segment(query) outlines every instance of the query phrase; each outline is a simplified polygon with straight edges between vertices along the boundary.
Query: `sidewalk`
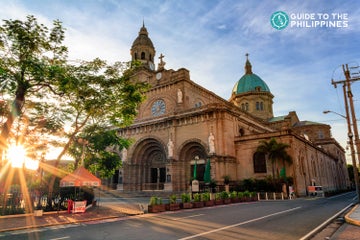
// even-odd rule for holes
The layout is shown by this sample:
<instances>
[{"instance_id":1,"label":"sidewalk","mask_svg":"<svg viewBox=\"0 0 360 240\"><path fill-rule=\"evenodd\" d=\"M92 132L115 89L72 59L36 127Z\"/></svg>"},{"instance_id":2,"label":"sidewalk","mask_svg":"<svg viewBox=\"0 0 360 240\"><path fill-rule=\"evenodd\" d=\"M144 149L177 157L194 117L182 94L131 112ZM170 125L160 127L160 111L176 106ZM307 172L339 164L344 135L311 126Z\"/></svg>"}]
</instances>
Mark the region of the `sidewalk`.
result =
<instances>
[{"instance_id":1,"label":"sidewalk","mask_svg":"<svg viewBox=\"0 0 360 240\"><path fill-rule=\"evenodd\" d=\"M330 239L333 240L356 240L360 239L360 204L356 204L348 214L346 214L345 219L346 223L341 226Z\"/></svg>"},{"instance_id":2,"label":"sidewalk","mask_svg":"<svg viewBox=\"0 0 360 240\"><path fill-rule=\"evenodd\" d=\"M125 217L130 215L134 215L143 214L143 213L140 209L136 209L136 207L125 204L115 205L97 206L87 209L85 213L68 213L67 211L63 211L47 213L45 212L41 217L36 217L32 214L27 214L4 216L0 216L0 232L3 232L19 230L34 228L38 228L50 226L68 224L72 224L90 221L107 219L114 218Z\"/></svg>"}]
</instances>

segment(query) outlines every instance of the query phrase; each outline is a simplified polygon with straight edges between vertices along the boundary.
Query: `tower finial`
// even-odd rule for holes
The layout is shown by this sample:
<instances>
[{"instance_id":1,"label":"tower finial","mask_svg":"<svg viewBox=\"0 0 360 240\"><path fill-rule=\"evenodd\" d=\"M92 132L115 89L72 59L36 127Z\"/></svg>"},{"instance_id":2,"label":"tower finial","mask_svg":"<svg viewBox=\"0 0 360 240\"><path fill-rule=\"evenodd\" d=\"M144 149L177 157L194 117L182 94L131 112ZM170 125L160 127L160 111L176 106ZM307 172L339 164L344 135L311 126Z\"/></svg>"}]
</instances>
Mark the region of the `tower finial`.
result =
<instances>
[{"instance_id":1,"label":"tower finial","mask_svg":"<svg viewBox=\"0 0 360 240\"><path fill-rule=\"evenodd\" d=\"M145 27L144 22L144 17L143 19L143 26L141 27Z\"/></svg>"},{"instance_id":2,"label":"tower finial","mask_svg":"<svg viewBox=\"0 0 360 240\"><path fill-rule=\"evenodd\" d=\"M252 74L252 67L248 57L249 57L249 54L247 53L245 54L246 58L245 69L245 74Z\"/></svg>"}]
</instances>

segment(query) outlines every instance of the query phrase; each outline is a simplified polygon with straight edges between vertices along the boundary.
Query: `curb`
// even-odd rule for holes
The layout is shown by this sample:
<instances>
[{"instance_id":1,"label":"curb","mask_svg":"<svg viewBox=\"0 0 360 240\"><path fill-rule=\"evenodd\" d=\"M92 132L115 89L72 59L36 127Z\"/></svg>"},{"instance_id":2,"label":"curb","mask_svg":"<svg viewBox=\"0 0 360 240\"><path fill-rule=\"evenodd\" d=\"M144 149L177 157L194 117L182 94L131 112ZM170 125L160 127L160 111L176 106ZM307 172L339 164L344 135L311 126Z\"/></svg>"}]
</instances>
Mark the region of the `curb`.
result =
<instances>
[{"instance_id":1,"label":"curb","mask_svg":"<svg viewBox=\"0 0 360 240\"><path fill-rule=\"evenodd\" d=\"M11 228L5 229L0 229L0 232L8 232L21 230L30 229L47 227L61 225L75 224L79 224L85 222L94 221L98 221L108 219L121 218L121 216L105 216L107 217L90 218L92 219L77 220L65 222L57 223L53 223L38 225L30 225L22 227Z\"/></svg>"},{"instance_id":2,"label":"curb","mask_svg":"<svg viewBox=\"0 0 360 240\"><path fill-rule=\"evenodd\" d=\"M358 204L354 206L350 212L345 215L345 221L348 223L358 226L360 226L360 221L352 218L350 216L359 206L359 204Z\"/></svg>"}]
</instances>

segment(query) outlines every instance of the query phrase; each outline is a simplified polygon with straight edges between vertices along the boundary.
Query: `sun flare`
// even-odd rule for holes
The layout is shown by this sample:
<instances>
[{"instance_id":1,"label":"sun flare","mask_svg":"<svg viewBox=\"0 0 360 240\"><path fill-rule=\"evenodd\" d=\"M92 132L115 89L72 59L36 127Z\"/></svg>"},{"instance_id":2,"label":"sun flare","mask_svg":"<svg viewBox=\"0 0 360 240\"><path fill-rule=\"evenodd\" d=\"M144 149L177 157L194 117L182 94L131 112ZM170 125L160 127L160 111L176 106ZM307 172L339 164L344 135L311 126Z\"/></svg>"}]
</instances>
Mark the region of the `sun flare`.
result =
<instances>
[{"instance_id":1,"label":"sun flare","mask_svg":"<svg viewBox=\"0 0 360 240\"><path fill-rule=\"evenodd\" d=\"M10 162L12 167L17 168L22 168L25 161L26 156L26 152L24 147L20 145L10 145L8 149L7 158L9 162Z\"/></svg>"}]
</instances>

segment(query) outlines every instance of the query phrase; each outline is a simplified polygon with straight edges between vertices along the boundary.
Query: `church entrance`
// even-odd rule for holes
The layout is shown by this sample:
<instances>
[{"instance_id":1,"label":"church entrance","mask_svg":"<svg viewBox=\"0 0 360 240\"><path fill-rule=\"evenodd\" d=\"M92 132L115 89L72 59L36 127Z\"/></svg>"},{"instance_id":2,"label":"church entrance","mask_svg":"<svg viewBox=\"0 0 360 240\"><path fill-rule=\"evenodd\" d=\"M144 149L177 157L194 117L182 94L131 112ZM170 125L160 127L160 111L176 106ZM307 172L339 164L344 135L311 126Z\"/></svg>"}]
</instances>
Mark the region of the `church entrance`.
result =
<instances>
[{"instance_id":1,"label":"church entrance","mask_svg":"<svg viewBox=\"0 0 360 240\"><path fill-rule=\"evenodd\" d=\"M156 183L161 184L159 183L164 183L166 179L166 169L165 167L163 168L151 168L151 183Z\"/></svg>"},{"instance_id":2,"label":"church entrance","mask_svg":"<svg viewBox=\"0 0 360 240\"><path fill-rule=\"evenodd\" d=\"M132 162L127 164L126 168L127 170L123 173L128 175L124 177L124 189L135 190L163 190L166 179L166 155L164 147L159 140L153 138L149 138L144 140L137 144L135 149L133 158Z\"/></svg>"},{"instance_id":3,"label":"church entrance","mask_svg":"<svg viewBox=\"0 0 360 240\"><path fill-rule=\"evenodd\" d=\"M182 169L184 170L179 173L179 181L181 181L181 190L187 190L195 176L197 181L198 179L201 189L204 184L204 177L206 161L208 157L204 145L199 140L193 139L195 140L190 141L186 144L184 146L180 153L180 163L183 163Z\"/></svg>"}]
</instances>

